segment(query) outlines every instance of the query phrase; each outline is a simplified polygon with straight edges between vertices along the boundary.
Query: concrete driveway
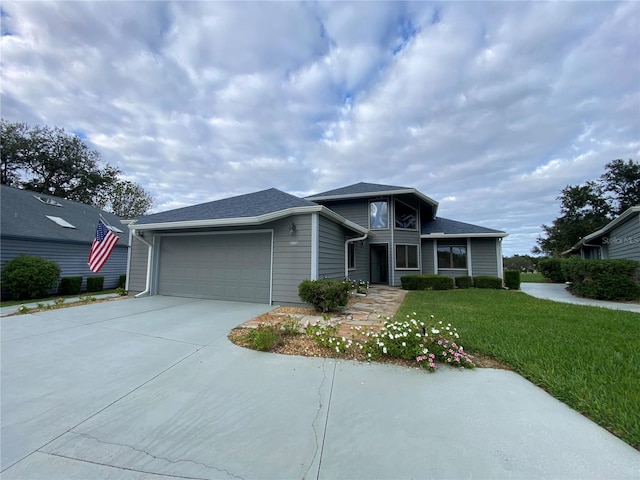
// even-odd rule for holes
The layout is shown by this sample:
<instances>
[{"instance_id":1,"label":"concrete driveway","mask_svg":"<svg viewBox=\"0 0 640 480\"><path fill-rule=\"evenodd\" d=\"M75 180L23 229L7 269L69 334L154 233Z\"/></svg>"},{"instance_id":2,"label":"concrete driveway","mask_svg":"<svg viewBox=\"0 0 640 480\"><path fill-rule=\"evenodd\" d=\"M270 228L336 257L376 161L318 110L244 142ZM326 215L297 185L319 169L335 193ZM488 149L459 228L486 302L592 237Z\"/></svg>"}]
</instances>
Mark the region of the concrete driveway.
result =
<instances>
[{"instance_id":1,"label":"concrete driveway","mask_svg":"<svg viewBox=\"0 0 640 480\"><path fill-rule=\"evenodd\" d=\"M1 470L3 479L176 479L255 479L544 478L640 478L640 453L512 372L484 369L465 371L443 368L433 374L400 367L261 353L236 347L225 338L231 328L267 310L270 306L167 297L149 297L1 318L2 402Z\"/></svg>"}]
</instances>

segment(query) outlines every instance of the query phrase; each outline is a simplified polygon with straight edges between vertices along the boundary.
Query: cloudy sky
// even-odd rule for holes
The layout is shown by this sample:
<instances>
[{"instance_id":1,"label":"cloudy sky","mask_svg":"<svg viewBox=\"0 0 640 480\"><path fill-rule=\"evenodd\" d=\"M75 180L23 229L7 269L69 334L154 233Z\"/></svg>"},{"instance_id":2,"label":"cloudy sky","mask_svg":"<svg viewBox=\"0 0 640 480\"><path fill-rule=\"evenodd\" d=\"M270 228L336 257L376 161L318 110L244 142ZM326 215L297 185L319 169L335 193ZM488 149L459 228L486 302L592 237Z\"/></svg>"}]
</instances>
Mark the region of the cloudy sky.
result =
<instances>
[{"instance_id":1,"label":"cloudy sky","mask_svg":"<svg viewBox=\"0 0 640 480\"><path fill-rule=\"evenodd\" d=\"M561 188L599 177L606 162L618 158L640 160L640 2L338 2L6 2L2 3L1 69L1 109L4 120L62 127L83 137L109 163L123 170L125 178L139 183L155 197L154 212L274 187L300 197L361 181L413 187L440 202L439 216L508 231L504 254L529 254L542 225L559 216L557 196Z\"/></svg>"}]
</instances>

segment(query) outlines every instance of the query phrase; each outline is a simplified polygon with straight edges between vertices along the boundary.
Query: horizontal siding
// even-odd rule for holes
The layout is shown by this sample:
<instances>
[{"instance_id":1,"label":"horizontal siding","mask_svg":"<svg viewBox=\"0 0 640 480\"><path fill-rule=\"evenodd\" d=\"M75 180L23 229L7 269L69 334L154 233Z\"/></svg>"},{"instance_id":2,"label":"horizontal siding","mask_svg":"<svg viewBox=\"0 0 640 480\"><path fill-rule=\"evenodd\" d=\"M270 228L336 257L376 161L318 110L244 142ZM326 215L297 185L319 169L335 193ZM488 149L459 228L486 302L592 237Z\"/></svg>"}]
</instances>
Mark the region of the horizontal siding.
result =
<instances>
[{"instance_id":1,"label":"horizontal siding","mask_svg":"<svg viewBox=\"0 0 640 480\"><path fill-rule=\"evenodd\" d=\"M434 240L421 240L421 256L422 274L432 274L435 272L434 259Z\"/></svg>"},{"instance_id":2,"label":"horizontal siding","mask_svg":"<svg viewBox=\"0 0 640 480\"><path fill-rule=\"evenodd\" d=\"M341 280L345 278L345 248L346 234L344 228L325 217L320 216L319 221L319 244L318 242L319 265L318 272L319 278L325 278Z\"/></svg>"},{"instance_id":3,"label":"horizontal siding","mask_svg":"<svg viewBox=\"0 0 640 480\"><path fill-rule=\"evenodd\" d=\"M369 228L369 202L366 198L361 200L351 200L347 202L336 202L326 203L326 206L343 217L365 228Z\"/></svg>"},{"instance_id":4,"label":"horizontal siding","mask_svg":"<svg viewBox=\"0 0 640 480\"><path fill-rule=\"evenodd\" d=\"M99 273L95 273L88 269L87 262L91 244L63 243L52 241L24 240L3 238L0 253L0 262L3 268L5 263L22 254L37 256L56 262L61 267L61 277L76 276L83 276L82 290L86 291L86 278L90 276L104 276L104 289L117 289L120 275L126 274L128 248L126 244L116 246L105 264ZM3 288L1 297L6 298L7 293Z\"/></svg>"},{"instance_id":5,"label":"horizontal siding","mask_svg":"<svg viewBox=\"0 0 640 480\"><path fill-rule=\"evenodd\" d=\"M609 235L602 240L607 246L608 259L627 259L640 261L640 224L639 215L633 215L630 219L611 231Z\"/></svg>"},{"instance_id":6,"label":"horizontal siding","mask_svg":"<svg viewBox=\"0 0 640 480\"><path fill-rule=\"evenodd\" d=\"M350 269L348 275L350 280L370 282L370 278L369 241L356 241L354 249L355 253L355 269Z\"/></svg>"},{"instance_id":7,"label":"horizontal siding","mask_svg":"<svg viewBox=\"0 0 640 480\"><path fill-rule=\"evenodd\" d=\"M472 272L473 276L499 276L498 265L498 258L496 249L497 245L497 242L495 238L471 238L471 250Z\"/></svg>"},{"instance_id":8,"label":"horizontal siding","mask_svg":"<svg viewBox=\"0 0 640 480\"><path fill-rule=\"evenodd\" d=\"M311 215L300 215L280 220L267 225L274 230L274 246L273 269L272 300L274 304L298 304L303 303L298 294L298 285L306 279L310 279L311 273ZM296 234L290 235L290 229L292 221L296 226Z\"/></svg>"},{"instance_id":9,"label":"horizontal siding","mask_svg":"<svg viewBox=\"0 0 640 480\"><path fill-rule=\"evenodd\" d=\"M147 264L148 256L148 251L149 247L141 241L135 238L133 238L131 242L131 251L130 266L128 276L128 290L129 294L134 295L143 292L146 287Z\"/></svg>"}]
</instances>

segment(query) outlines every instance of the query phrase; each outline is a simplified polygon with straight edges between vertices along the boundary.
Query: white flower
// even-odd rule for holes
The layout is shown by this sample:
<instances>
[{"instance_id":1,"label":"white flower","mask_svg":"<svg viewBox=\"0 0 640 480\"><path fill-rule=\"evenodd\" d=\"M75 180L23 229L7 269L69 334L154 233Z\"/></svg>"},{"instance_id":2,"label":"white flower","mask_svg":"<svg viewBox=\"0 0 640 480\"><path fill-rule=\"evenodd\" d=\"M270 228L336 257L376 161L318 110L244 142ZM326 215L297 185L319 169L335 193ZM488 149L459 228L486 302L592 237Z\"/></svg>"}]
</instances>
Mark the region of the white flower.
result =
<instances>
[{"instance_id":1,"label":"white flower","mask_svg":"<svg viewBox=\"0 0 640 480\"><path fill-rule=\"evenodd\" d=\"M406 347L406 342L402 342L402 346L405 347Z\"/></svg>"},{"instance_id":2,"label":"white flower","mask_svg":"<svg viewBox=\"0 0 640 480\"><path fill-rule=\"evenodd\" d=\"M383 353L386 354L387 354L387 348L385 347L383 347Z\"/></svg>"},{"instance_id":3,"label":"white flower","mask_svg":"<svg viewBox=\"0 0 640 480\"><path fill-rule=\"evenodd\" d=\"M432 328L431 331L433 334L437 334L441 332L438 329Z\"/></svg>"}]
</instances>

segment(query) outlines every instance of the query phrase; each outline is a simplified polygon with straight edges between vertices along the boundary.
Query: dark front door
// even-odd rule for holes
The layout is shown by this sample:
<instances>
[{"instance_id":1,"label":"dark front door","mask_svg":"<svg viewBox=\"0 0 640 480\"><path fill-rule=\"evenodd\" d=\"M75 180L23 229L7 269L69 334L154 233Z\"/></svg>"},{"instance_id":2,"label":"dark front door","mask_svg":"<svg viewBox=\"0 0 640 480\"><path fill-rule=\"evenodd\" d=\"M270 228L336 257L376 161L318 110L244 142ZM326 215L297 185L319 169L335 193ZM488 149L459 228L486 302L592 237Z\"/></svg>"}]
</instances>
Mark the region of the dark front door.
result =
<instances>
[{"instance_id":1,"label":"dark front door","mask_svg":"<svg viewBox=\"0 0 640 480\"><path fill-rule=\"evenodd\" d=\"M372 244L370 247L370 261L371 283L378 284L388 284L388 246L385 244Z\"/></svg>"}]
</instances>

